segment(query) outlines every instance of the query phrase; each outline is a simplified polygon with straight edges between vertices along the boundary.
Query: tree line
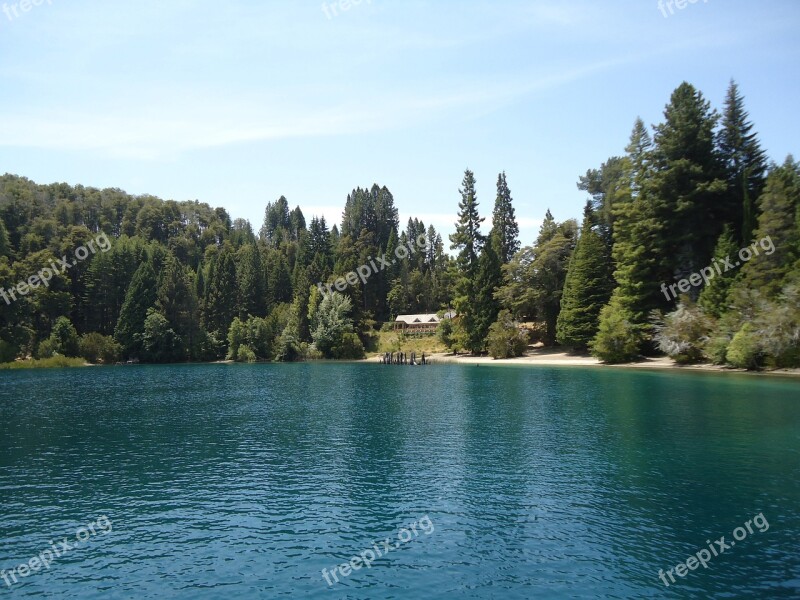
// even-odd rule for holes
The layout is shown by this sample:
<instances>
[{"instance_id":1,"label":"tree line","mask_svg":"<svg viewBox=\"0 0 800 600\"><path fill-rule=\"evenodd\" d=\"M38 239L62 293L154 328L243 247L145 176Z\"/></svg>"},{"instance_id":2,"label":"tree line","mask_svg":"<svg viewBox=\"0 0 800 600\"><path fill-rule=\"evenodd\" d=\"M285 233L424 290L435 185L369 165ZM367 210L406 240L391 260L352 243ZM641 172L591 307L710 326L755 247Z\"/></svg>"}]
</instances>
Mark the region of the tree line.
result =
<instances>
[{"instance_id":1,"label":"tree line","mask_svg":"<svg viewBox=\"0 0 800 600\"><path fill-rule=\"evenodd\" d=\"M381 325L399 314L456 311L458 318L442 322L438 337L451 349L504 357L521 355L532 341L591 353L612 364L664 352L679 362L711 361L745 368L800 366L800 166L790 155L780 164L768 162L735 83L731 82L722 111L718 113L697 89L685 82L671 94L662 122L649 128L637 118L626 151L580 177L578 187L589 195L582 219L557 222L548 209L535 242L522 248L507 174L499 173L490 224L480 214L474 172L466 170L459 191L458 220L447 246L435 228L411 218L402 229L391 191L377 184L348 194L340 222L330 227L323 217L307 219L283 197L267 205L261 229L200 202L163 201L158 198L63 184L39 185L11 174L0 178L0 288L9 289L101 232L113 238L112 250L90 258L11 304L0 302L0 362L25 357L82 356L91 361L184 362L226 358L243 361L362 357ZM320 287L420 239L428 240L423 250L396 261L340 292L322 293ZM738 257L740 250L768 237L773 247L742 262ZM699 281L699 273L715 275L684 289L682 280ZM712 271L709 266L736 262L736 268ZM662 290L678 283L681 293L671 297Z\"/></svg>"}]
</instances>

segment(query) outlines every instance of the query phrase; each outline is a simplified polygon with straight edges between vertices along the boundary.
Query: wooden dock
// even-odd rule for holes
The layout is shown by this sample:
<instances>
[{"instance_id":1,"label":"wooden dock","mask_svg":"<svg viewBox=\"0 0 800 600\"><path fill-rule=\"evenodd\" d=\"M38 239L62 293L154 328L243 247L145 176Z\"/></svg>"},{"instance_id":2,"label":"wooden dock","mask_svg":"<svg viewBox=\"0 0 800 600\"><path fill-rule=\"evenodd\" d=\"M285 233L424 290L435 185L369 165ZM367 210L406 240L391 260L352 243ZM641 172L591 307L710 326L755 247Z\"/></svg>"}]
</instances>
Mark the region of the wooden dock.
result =
<instances>
[{"instance_id":1,"label":"wooden dock","mask_svg":"<svg viewBox=\"0 0 800 600\"><path fill-rule=\"evenodd\" d=\"M422 366L429 365L429 360L423 352L420 361L417 358L416 352L407 353L403 352L388 352L378 359L380 364L389 365Z\"/></svg>"}]
</instances>

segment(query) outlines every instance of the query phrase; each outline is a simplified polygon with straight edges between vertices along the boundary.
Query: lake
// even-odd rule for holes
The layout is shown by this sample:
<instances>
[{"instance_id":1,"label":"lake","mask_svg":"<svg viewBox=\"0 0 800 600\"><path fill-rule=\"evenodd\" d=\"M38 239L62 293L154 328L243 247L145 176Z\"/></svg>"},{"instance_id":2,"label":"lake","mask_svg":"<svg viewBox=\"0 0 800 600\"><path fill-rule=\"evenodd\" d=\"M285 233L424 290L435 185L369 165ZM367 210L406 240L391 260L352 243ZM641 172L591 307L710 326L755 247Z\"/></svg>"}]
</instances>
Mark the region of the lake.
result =
<instances>
[{"instance_id":1,"label":"lake","mask_svg":"<svg viewBox=\"0 0 800 600\"><path fill-rule=\"evenodd\" d=\"M248 599L285 597L320 598L800 598L800 379L604 368L486 367L447 365L413 368L361 364L146 366L0 373L0 570L2 597ZM707 566L675 570L698 552Z\"/></svg>"}]
</instances>

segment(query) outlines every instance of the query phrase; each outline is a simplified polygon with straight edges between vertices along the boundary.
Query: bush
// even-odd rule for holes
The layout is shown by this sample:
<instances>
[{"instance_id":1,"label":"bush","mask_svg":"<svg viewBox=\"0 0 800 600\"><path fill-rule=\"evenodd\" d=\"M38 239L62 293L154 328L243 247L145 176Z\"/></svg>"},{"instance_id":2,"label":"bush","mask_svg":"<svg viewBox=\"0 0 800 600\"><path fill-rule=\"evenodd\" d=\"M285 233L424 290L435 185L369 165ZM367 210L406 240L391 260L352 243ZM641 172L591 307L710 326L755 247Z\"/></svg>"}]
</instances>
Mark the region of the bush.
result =
<instances>
[{"instance_id":1,"label":"bush","mask_svg":"<svg viewBox=\"0 0 800 600\"><path fill-rule=\"evenodd\" d=\"M96 333L89 333L81 337L79 345L80 356L84 358L88 362L94 364L102 363L107 365L116 363L120 358L122 349L120 345L115 342L113 338Z\"/></svg>"},{"instance_id":2,"label":"bush","mask_svg":"<svg viewBox=\"0 0 800 600\"><path fill-rule=\"evenodd\" d=\"M703 351L707 358L715 365L723 365L727 363L727 352L732 338L730 336L720 333L716 333L707 340Z\"/></svg>"},{"instance_id":3,"label":"bush","mask_svg":"<svg viewBox=\"0 0 800 600\"><path fill-rule=\"evenodd\" d=\"M744 368L750 370L757 370L761 365L761 361L763 354L759 339L754 327L751 323L745 323L732 339L728 349L726 359L733 366L739 368Z\"/></svg>"},{"instance_id":4,"label":"bush","mask_svg":"<svg viewBox=\"0 0 800 600\"><path fill-rule=\"evenodd\" d=\"M760 344L770 366L779 367L800 367L800 286L790 285L784 288L778 302L774 303L770 302L756 317L755 324L760 340Z\"/></svg>"},{"instance_id":5,"label":"bush","mask_svg":"<svg viewBox=\"0 0 800 600\"><path fill-rule=\"evenodd\" d=\"M600 325L597 335L591 344L591 351L593 355L607 363L612 364L630 362L638 358L641 337L636 328L632 323L632 317L628 311L621 307L618 300L612 299L611 303L603 308L600 317Z\"/></svg>"},{"instance_id":6,"label":"bush","mask_svg":"<svg viewBox=\"0 0 800 600\"><path fill-rule=\"evenodd\" d=\"M341 341L333 348L331 353L333 358L343 360L352 360L364 358L364 348L362 343L358 336L354 333L346 333L341 336Z\"/></svg>"},{"instance_id":7,"label":"bush","mask_svg":"<svg viewBox=\"0 0 800 600\"><path fill-rule=\"evenodd\" d=\"M287 339L282 341L282 334L287 332L291 309L290 305L282 304L277 306L267 318L249 317L244 321L235 318L229 330L227 359L243 362L247 362L240 357L241 347L246 345L251 353L255 354L256 360L267 361L273 360L276 355L283 356L286 351L293 351L291 344L291 332L287 333Z\"/></svg>"},{"instance_id":8,"label":"bush","mask_svg":"<svg viewBox=\"0 0 800 600\"><path fill-rule=\"evenodd\" d=\"M704 349L708 341L710 332L714 324L713 320L707 316L703 310L694 304L687 305L681 302L676 310L662 319L659 314L655 320L655 334L654 339L659 350L680 364L689 364L699 362L705 358Z\"/></svg>"},{"instance_id":9,"label":"bush","mask_svg":"<svg viewBox=\"0 0 800 600\"><path fill-rule=\"evenodd\" d=\"M57 353L56 346L52 339L48 338L40 343L35 354L35 358L40 360L47 359L54 357Z\"/></svg>"},{"instance_id":10,"label":"bush","mask_svg":"<svg viewBox=\"0 0 800 600\"><path fill-rule=\"evenodd\" d=\"M169 325L167 319L152 307L148 312L144 325L144 333L141 337L142 341L143 359L149 362L158 363L168 363L177 361L185 358L181 350L182 340Z\"/></svg>"},{"instance_id":11,"label":"bush","mask_svg":"<svg viewBox=\"0 0 800 600\"><path fill-rule=\"evenodd\" d=\"M498 320L490 326L487 341L490 355L495 359L501 359L518 357L523 355L527 347L527 334L519 330L516 323L513 320L511 313L507 310L502 310L498 316Z\"/></svg>"},{"instance_id":12,"label":"bush","mask_svg":"<svg viewBox=\"0 0 800 600\"><path fill-rule=\"evenodd\" d=\"M258 360L256 355L252 348L247 345L242 345L238 348L238 352L236 358L237 362L254 363Z\"/></svg>"},{"instance_id":13,"label":"bush","mask_svg":"<svg viewBox=\"0 0 800 600\"><path fill-rule=\"evenodd\" d=\"M61 317L56 321L49 340L53 353L68 357L77 357L80 351L78 334L75 328L67 317Z\"/></svg>"}]
</instances>

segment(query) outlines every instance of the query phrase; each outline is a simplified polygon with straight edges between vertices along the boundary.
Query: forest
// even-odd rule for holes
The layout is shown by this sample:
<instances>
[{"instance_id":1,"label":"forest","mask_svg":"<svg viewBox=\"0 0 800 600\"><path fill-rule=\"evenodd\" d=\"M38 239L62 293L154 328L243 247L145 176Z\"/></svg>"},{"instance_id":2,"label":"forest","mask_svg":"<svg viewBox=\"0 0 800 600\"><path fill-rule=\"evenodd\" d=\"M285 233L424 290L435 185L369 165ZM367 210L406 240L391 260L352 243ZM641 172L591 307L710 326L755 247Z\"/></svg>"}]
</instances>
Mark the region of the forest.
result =
<instances>
[{"instance_id":1,"label":"forest","mask_svg":"<svg viewBox=\"0 0 800 600\"><path fill-rule=\"evenodd\" d=\"M0 184L0 363L63 356L105 365L127 361L159 363L229 360L246 362L361 358L373 347L375 335L399 314L456 312L457 318L443 321L437 336L451 350L504 358L522 355L532 343L592 354L611 364L666 354L679 363L707 362L747 369L800 367L800 166L791 156L772 162L762 148L736 82L731 82L724 104L718 112L695 86L683 82L671 95L661 122L650 127L637 118L625 150L579 177L578 186L588 196L582 219L557 222L548 209L534 243L522 246L507 173L499 173L491 215L481 216L474 173L466 169L458 193L458 215L454 233L445 240L435 228L413 218L401 226L393 195L386 186L358 187L347 195L340 224L305 214L283 197L268 203L259 228L199 201L176 201L66 184L43 185L6 173ZM336 280L420 240L425 246L338 291L323 293ZM101 236L111 243L37 285L33 276Z\"/></svg>"}]
</instances>

